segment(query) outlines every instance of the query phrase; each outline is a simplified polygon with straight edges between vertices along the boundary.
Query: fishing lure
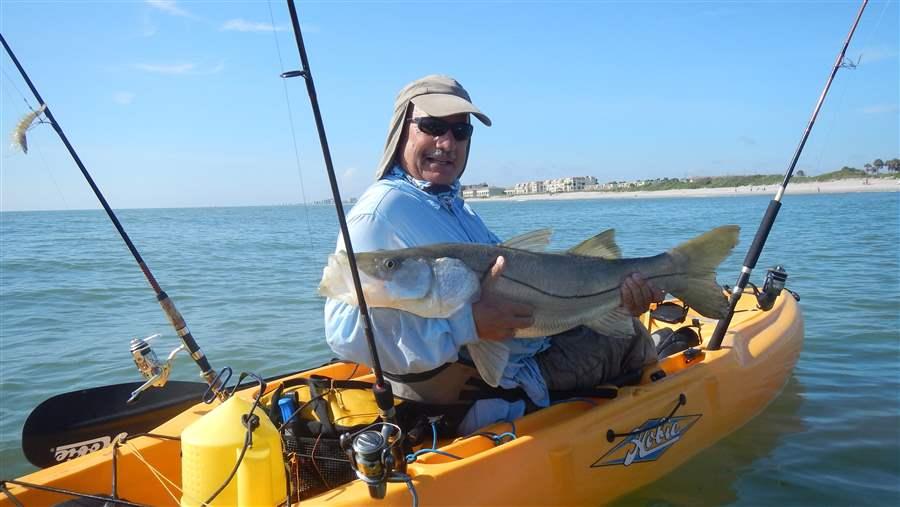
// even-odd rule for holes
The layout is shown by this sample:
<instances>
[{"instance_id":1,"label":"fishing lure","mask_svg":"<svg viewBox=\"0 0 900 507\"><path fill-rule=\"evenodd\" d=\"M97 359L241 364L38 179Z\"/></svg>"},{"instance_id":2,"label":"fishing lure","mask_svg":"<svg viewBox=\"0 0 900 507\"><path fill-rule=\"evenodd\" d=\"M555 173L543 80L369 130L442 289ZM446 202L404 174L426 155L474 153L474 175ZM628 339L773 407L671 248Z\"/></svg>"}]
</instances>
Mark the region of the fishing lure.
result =
<instances>
[{"instance_id":1,"label":"fishing lure","mask_svg":"<svg viewBox=\"0 0 900 507\"><path fill-rule=\"evenodd\" d=\"M18 147L22 152L27 154L28 150L26 133L32 126L35 120L43 113L46 108L46 104L42 104L39 108L28 113L20 120L12 134L13 148Z\"/></svg>"}]
</instances>

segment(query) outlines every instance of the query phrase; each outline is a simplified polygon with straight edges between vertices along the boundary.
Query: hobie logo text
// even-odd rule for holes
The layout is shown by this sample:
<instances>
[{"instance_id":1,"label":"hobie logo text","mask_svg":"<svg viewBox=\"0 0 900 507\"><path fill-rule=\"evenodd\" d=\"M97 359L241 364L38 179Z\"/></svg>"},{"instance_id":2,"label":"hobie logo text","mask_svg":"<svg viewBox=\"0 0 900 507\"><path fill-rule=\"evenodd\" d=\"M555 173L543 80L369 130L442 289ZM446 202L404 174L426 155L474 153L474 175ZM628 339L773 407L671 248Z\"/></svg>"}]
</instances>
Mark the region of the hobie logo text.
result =
<instances>
[{"instance_id":1,"label":"hobie logo text","mask_svg":"<svg viewBox=\"0 0 900 507\"><path fill-rule=\"evenodd\" d=\"M591 466L596 467L618 465L628 466L632 464L656 460L670 448L676 444L681 438L697 421L702 416L698 414L674 417L664 422L664 419L650 419L634 430L621 442L612 448Z\"/></svg>"}]
</instances>

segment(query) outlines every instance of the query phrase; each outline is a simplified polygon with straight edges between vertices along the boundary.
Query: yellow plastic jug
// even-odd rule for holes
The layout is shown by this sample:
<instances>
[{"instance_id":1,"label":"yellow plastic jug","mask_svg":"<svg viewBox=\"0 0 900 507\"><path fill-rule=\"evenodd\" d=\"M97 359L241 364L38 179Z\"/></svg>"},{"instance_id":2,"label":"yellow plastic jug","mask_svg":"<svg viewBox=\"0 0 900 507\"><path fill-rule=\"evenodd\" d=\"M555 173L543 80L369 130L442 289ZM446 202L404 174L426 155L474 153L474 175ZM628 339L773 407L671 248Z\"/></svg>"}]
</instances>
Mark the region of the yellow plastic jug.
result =
<instances>
[{"instance_id":1,"label":"yellow plastic jug","mask_svg":"<svg viewBox=\"0 0 900 507\"><path fill-rule=\"evenodd\" d=\"M222 404L186 428L181 435L183 495L181 501L182 507L192 507L200 505L225 483L231 473L244 446L247 430L242 421L242 416L250 412L253 402L233 395ZM210 505L267 506L284 505L288 500L280 434L260 406L253 413L259 417L259 426L252 431L252 446L247 448L238 470Z\"/></svg>"}]
</instances>

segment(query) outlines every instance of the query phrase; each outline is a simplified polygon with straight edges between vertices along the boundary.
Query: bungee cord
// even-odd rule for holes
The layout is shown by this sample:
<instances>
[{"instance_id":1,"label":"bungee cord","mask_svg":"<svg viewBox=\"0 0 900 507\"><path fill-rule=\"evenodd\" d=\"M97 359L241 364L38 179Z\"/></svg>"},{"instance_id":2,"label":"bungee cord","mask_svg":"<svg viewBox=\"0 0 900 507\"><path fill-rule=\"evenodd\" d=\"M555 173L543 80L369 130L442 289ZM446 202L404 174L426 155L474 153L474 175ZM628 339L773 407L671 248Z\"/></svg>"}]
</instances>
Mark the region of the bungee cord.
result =
<instances>
[{"instance_id":1,"label":"bungee cord","mask_svg":"<svg viewBox=\"0 0 900 507\"><path fill-rule=\"evenodd\" d=\"M167 477L155 467L143 456L139 450L130 440L126 440L122 445L128 447L134 457L147 467L147 468L162 486L176 504L179 504L181 500L170 490L169 486L175 489L178 493L183 495L183 491L179 486L179 485Z\"/></svg>"}]
</instances>

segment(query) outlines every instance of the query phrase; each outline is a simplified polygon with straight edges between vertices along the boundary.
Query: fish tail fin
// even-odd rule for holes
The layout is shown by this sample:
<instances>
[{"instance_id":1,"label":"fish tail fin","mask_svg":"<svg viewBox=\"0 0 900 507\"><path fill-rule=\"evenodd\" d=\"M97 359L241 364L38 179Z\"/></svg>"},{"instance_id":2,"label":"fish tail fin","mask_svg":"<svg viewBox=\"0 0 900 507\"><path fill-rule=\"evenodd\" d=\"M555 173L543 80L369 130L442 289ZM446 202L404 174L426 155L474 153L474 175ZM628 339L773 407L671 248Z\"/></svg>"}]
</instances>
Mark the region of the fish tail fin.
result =
<instances>
[{"instance_id":1,"label":"fish tail fin","mask_svg":"<svg viewBox=\"0 0 900 507\"><path fill-rule=\"evenodd\" d=\"M493 387L497 387L499 384L506 366L509 360L510 349L503 343L498 341L481 340L467 345L468 351L477 370L485 382Z\"/></svg>"},{"instance_id":2,"label":"fish tail fin","mask_svg":"<svg viewBox=\"0 0 900 507\"><path fill-rule=\"evenodd\" d=\"M728 301L721 286L716 281L716 270L721 263L731 252L737 243L740 229L738 225L726 225L709 231L680 245L669 252L675 263L677 270L686 274L684 282L677 288L669 291L704 316L720 319L724 317L728 310Z\"/></svg>"}]
</instances>

